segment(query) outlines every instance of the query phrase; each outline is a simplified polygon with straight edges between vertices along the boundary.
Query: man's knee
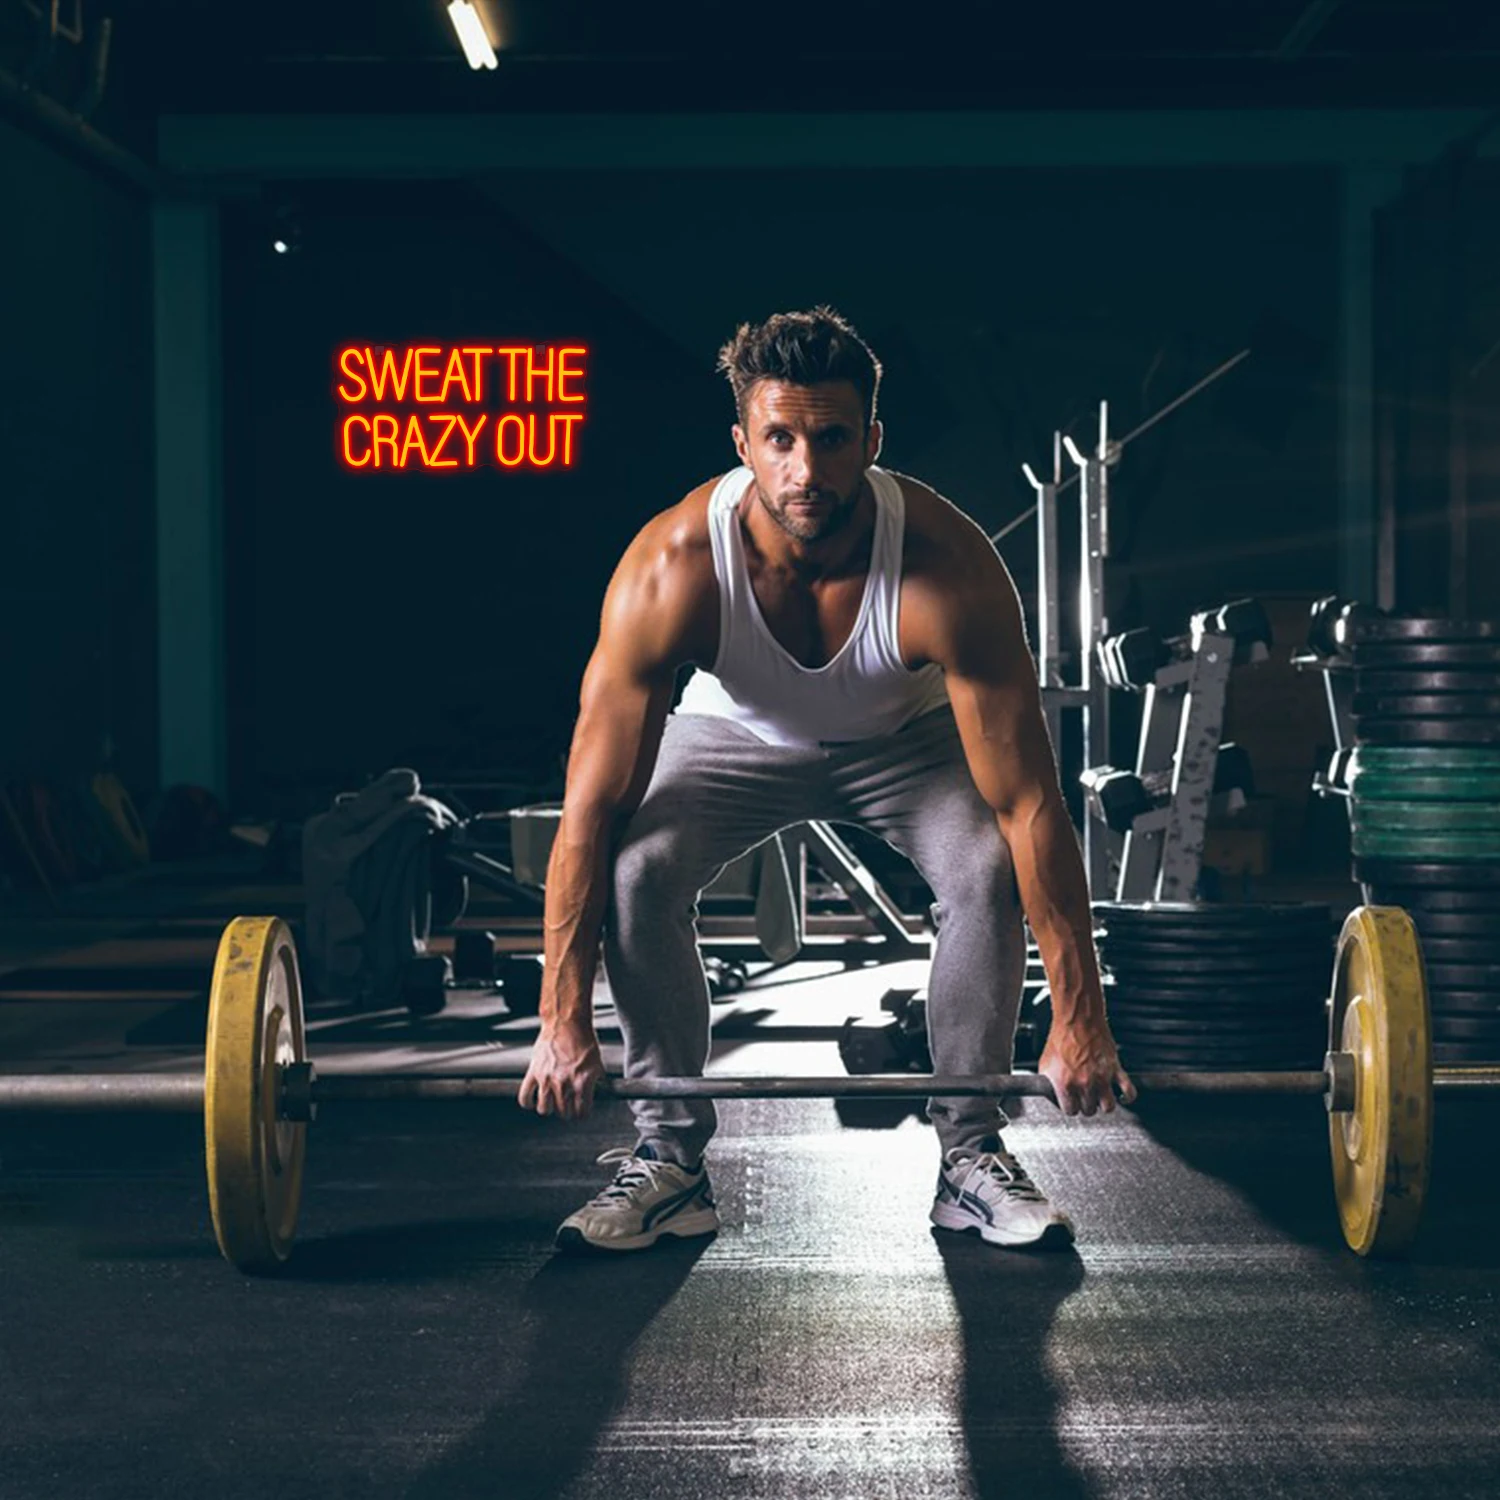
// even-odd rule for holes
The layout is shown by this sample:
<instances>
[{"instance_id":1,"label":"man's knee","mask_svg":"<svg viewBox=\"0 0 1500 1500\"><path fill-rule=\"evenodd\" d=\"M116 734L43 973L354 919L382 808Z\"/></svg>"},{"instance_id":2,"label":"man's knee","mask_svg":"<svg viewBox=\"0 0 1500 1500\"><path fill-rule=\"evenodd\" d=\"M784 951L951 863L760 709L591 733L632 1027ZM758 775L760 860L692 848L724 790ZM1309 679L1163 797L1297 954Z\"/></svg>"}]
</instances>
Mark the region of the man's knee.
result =
<instances>
[{"instance_id":1,"label":"man's knee","mask_svg":"<svg viewBox=\"0 0 1500 1500\"><path fill-rule=\"evenodd\" d=\"M630 927L642 920L658 922L675 916L690 917L700 889L688 847L670 830L658 828L646 834L633 836L628 829L615 855L612 869L611 888L612 928Z\"/></svg>"},{"instance_id":2,"label":"man's knee","mask_svg":"<svg viewBox=\"0 0 1500 1500\"><path fill-rule=\"evenodd\" d=\"M1020 919L1021 907L1011 856L1004 844L997 841L992 847L982 847L989 841L976 841L977 846L962 864L946 872L935 892L937 899L933 912L935 924L940 927L945 922L976 915L990 922Z\"/></svg>"}]
</instances>

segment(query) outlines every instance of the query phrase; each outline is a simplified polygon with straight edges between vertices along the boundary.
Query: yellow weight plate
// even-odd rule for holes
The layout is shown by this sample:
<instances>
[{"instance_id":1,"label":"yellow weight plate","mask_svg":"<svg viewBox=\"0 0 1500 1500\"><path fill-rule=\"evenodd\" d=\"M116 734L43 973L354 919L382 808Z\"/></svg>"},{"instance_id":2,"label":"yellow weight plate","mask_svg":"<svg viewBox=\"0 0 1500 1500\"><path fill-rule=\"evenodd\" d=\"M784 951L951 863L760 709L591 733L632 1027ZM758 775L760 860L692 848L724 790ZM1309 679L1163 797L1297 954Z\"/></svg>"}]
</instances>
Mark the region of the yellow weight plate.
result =
<instances>
[{"instance_id":1,"label":"yellow weight plate","mask_svg":"<svg viewBox=\"0 0 1500 1500\"><path fill-rule=\"evenodd\" d=\"M1355 1060L1355 1098L1352 1110L1329 1116L1335 1197L1348 1246L1363 1256L1401 1253L1416 1238L1429 1174L1432 1124L1432 1088L1430 1022L1422 955L1413 921L1400 907L1357 907L1344 922L1338 945L1330 1019L1330 1050L1350 1052Z\"/></svg>"},{"instance_id":2,"label":"yellow weight plate","mask_svg":"<svg viewBox=\"0 0 1500 1500\"><path fill-rule=\"evenodd\" d=\"M275 917L240 917L230 922L221 938L212 983L206 1051L205 1126L210 1205L217 1239L225 1258L247 1273L272 1270L287 1258L294 1238L305 1156L306 1125L278 1118L279 1069L306 1057L301 991L294 944L286 924Z\"/></svg>"}]
</instances>

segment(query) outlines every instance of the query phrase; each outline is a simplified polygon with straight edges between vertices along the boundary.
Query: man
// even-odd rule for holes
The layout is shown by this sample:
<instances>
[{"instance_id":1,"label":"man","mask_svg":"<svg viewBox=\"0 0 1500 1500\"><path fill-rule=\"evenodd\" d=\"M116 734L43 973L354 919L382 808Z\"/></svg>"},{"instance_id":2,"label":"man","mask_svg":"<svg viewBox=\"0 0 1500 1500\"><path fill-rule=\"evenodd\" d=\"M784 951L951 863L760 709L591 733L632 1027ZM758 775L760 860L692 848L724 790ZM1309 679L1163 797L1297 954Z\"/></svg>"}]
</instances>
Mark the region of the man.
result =
<instances>
[{"instance_id":1,"label":"man","mask_svg":"<svg viewBox=\"0 0 1500 1500\"><path fill-rule=\"evenodd\" d=\"M1135 1097L1106 1022L1080 849L1062 797L1014 583L982 531L927 486L876 467L883 431L875 418L880 366L852 326L827 307L743 325L720 353L740 417L732 432L742 467L703 485L646 525L626 551L606 594L598 644L585 673L560 825L547 873L541 1029L520 1094L521 1106L571 1119L587 1113L602 1066L590 1008L599 939L624 1038L627 1078L702 1074L709 1050L709 994L693 928L698 895L726 863L780 829L812 818L862 824L908 856L936 895L937 937L928 990L929 1044L938 1074L1002 1072L1009 1067L1025 969L1024 908L1048 975L1054 1018L1040 1063L1065 1113L1092 1115ZM559 1227L559 1248L626 1250L718 1229L703 1153L717 1122L710 1100L634 1101L638 1145L599 1158L618 1167L612 1184ZM1006 1120L995 1099L932 1099L927 1107L943 1151L932 1223L1004 1245L1067 1245L1074 1233L1000 1140ZM678 668L698 668L669 716Z\"/></svg>"}]
</instances>

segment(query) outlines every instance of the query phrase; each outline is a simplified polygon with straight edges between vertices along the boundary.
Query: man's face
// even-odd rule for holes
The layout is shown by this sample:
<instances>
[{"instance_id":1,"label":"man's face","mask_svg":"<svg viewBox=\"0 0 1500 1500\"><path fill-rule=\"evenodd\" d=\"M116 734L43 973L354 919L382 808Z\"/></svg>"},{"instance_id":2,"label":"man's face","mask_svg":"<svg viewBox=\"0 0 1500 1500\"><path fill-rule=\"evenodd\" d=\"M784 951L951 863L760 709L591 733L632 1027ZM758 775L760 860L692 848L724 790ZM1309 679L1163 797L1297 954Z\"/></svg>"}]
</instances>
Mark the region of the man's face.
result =
<instances>
[{"instance_id":1,"label":"man's face","mask_svg":"<svg viewBox=\"0 0 1500 1500\"><path fill-rule=\"evenodd\" d=\"M879 422L865 430L863 402L854 383L844 380L824 381L809 387L763 378L747 394L745 421L732 429L740 460L752 469L763 507L785 534L805 544L822 541L840 530L853 516L867 467L878 457L881 431Z\"/></svg>"}]
</instances>

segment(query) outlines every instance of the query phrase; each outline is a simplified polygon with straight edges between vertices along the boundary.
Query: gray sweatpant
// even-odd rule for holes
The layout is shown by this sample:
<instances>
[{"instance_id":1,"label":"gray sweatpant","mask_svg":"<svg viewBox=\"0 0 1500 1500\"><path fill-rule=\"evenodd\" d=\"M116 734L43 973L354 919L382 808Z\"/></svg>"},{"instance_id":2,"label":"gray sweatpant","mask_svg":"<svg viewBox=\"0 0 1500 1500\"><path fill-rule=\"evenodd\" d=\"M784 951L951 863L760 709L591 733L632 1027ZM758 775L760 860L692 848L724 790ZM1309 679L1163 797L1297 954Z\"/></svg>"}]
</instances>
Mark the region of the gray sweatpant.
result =
<instances>
[{"instance_id":1,"label":"gray sweatpant","mask_svg":"<svg viewBox=\"0 0 1500 1500\"><path fill-rule=\"evenodd\" d=\"M675 715L668 719L652 781L623 834L614 864L611 904L605 927L604 961L624 1038L626 1078L701 1074L710 1048L710 996L696 941L697 897L727 863L783 828L813 819L861 825L907 856L935 892L938 933L928 986L927 1024L934 1069L939 1075L1002 1072L1010 1069L1027 952L1010 851L969 772L951 709L943 706L888 736L810 748L770 746L733 721L702 715ZM648 1100L632 1102L639 1137L668 1159L694 1165L717 1126L716 1110L709 1100ZM978 1146L1007 1122L995 1099L933 1099L927 1107L943 1149Z\"/></svg>"}]
</instances>

